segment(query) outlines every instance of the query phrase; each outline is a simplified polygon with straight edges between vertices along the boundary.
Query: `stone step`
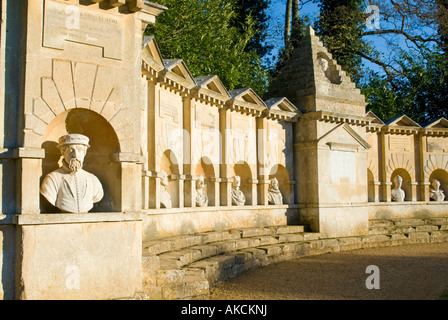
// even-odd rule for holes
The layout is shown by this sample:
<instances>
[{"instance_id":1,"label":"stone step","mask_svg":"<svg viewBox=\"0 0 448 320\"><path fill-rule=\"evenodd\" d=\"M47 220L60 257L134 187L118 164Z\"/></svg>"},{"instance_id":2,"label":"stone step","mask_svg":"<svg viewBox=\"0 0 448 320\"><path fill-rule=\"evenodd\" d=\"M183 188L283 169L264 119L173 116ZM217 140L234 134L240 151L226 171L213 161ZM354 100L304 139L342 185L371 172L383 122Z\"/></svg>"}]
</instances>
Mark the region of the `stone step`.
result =
<instances>
[{"instance_id":1,"label":"stone step","mask_svg":"<svg viewBox=\"0 0 448 320\"><path fill-rule=\"evenodd\" d=\"M165 270L181 268L196 261L215 256L238 251L250 248L255 248L273 244L295 242L299 242L312 238L306 233L302 232L295 234L284 234L272 236L256 236L222 241L212 242L207 244L194 246L184 249L162 253L157 256L160 258L160 268Z\"/></svg>"},{"instance_id":2,"label":"stone step","mask_svg":"<svg viewBox=\"0 0 448 320\"><path fill-rule=\"evenodd\" d=\"M407 234L415 232L426 232L443 231L448 230L448 218L432 218L418 219L413 218L413 219L382 220L373 220L369 221L369 235L394 234Z\"/></svg>"},{"instance_id":3,"label":"stone step","mask_svg":"<svg viewBox=\"0 0 448 320\"><path fill-rule=\"evenodd\" d=\"M191 247L196 245L200 245L244 238L251 238L257 236L267 236L284 235L294 233L305 232L305 226L293 225L289 226L258 227L256 228L245 228L222 231L215 231L192 235L178 236L157 240L148 241L144 242L142 247L143 255L157 255L162 253L169 252Z\"/></svg>"}]
</instances>

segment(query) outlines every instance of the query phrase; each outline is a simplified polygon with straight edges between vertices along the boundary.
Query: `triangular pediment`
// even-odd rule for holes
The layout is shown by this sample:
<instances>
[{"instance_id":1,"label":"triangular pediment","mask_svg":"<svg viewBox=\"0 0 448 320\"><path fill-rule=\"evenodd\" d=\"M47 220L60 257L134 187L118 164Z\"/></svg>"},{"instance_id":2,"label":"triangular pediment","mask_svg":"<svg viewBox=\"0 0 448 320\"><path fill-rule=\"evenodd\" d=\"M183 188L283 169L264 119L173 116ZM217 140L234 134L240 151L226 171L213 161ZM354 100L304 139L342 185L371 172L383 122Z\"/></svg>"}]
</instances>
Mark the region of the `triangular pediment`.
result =
<instances>
[{"instance_id":1,"label":"triangular pediment","mask_svg":"<svg viewBox=\"0 0 448 320\"><path fill-rule=\"evenodd\" d=\"M196 83L183 59L163 59L165 68L164 73L168 76L172 76L174 81L178 82L187 87L196 86Z\"/></svg>"},{"instance_id":2,"label":"triangular pediment","mask_svg":"<svg viewBox=\"0 0 448 320\"><path fill-rule=\"evenodd\" d=\"M291 121L297 118L301 114L295 106L285 97L275 98L270 99L265 102L267 108L263 113L269 118L274 119L282 121Z\"/></svg>"},{"instance_id":3,"label":"triangular pediment","mask_svg":"<svg viewBox=\"0 0 448 320\"><path fill-rule=\"evenodd\" d=\"M206 91L212 92L219 95L226 96L230 98L230 96L228 92L223 84L217 75L210 75L208 76L203 76L194 78L194 79L197 84L196 88L201 89L208 90Z\"/></svg>"},{"instance_id":4,"label":"triangular pediment","mask_svg":"<svg viewBox=\"0 0 448 320\"><path fill-rule=\"evenodd\" d=\"M282 97L280 98L274 98L270 99L265 102L266 105L269 110L274 110L290 112L298 112L298 110L286 97Z\"/></svg>"},{"instance_id":5,"label":"triangular pediment","mask_svg":"<svg viewBox=\"0 0 448 320\"><path fill-rule=\"evenodd\" d=\"M250 88L244 88L242 89L238 89L230 91L229 93L231 97L234 101L239 101L264 107L266 107L263 100Z\"/></svg>"},{"instance_id":6,"label":"triangular pediment","mask_svg":"<svg viewBox=\"0 0 448 320\"><path fill-rule=\"evenodd\" d=\"M384 125L385 124L376 114L371 111L370 111L366 113L366 117L372 118L371 123L376 124Z\"/></svg>"},{"instance_id":7,"label":"triangular pediment","mask_svg":"<svg viewBox=\"0 0 448 320\"><path fill-rule=\"evenodd\" d=\"M164 69L164 64L163 59L161 53L154 36L145 36L142 47L142 60L146 66L153 69L154 71L159 72Z\"/></svg>"},{"instance_id":8,"label":"triangular pediment","mask_svg":"<svg viewBox=\"0 0 448 320\"><path fill-rule=\"evenodd\" d=\"M267 108L263 100L257 95L253 89L249 88L245 88L241 89L237 89L229 91L230 99L226 103L228 107L232 110L239 111L245 113L256 115L261 115Z\"/></svg>"},{"instance_id":9,"label":"triangular pediment","mask_svg":"<svg viewBox=\"0 0 448 320\"><path fill-rule=\"evenodd\" d=\"M429 123L430 124L425 125L425 128L432 129L448 129L448 120L442 117L442 118L439 119Z\"/></svg>"},{"instance_id":10,"label":"triangular pediment","mask_svg":"<svg viewBox=\"0 0 448 320\"><path fill-rule=\"evenodd\" d=\"M354 151L358 149L358 148L369 149L371 148L370 144L352 128L347 124L340 124L332 130L327 133L317 140L320 145L325 144L329 146L331 150L348 151Z\"/></svg>"},{"instance_id":11,"label":"triangular pediment","mask_svg":"<svg viewBox=\"0 0 448 320\"><path fill-rule=\"evenodd\" d=\"M407 116L405 115L400 115L402 116L398 116L388 119L389 120L385 121L386 125L391 126L410 127L420 127L420 125Z\"/></svg>"}]
</instances>

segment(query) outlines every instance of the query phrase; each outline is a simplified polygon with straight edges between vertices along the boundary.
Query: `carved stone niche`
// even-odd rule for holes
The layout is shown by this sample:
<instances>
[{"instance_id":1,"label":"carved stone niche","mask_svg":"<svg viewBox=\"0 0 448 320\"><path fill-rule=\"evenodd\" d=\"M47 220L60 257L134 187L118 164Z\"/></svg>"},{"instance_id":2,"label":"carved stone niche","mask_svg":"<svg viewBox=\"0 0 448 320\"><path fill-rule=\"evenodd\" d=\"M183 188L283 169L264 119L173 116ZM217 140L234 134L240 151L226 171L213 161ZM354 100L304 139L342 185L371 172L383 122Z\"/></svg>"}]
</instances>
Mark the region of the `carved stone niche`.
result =
<instances>
[{"instance_id":1,"label":"carved stone niche","mask_svg":"<svg viewBox=\"0 0 448 320\"><path fill-rule=\"evenodd\" d=\"M61 152L57 148L59 138L70 133L77 133L82 134L88 137L90 146L85 157L83 168L97 177L100 181L103 187L104 195L101 201L95 204L90 212L109 212L121 210L121 186L120 163L116 161L111 161L114 155L120 151L118 138L112 126L101 116L95 112L85 109L80 108L68 110L60 114L51 121L48 125L42 139L42 147L45 151L45 157L42 161L42 175L40 184L46 175L60 167L62 160ZM44 197L41 197L41 213L47 213L58 212L60 211L48 203Z\"/></svg>"},{"instance_id":2,"label":"carved stone niche","mask_svg":"<svg viewBox=\"0 0 448 320\"><path fill-rule=\"evenodd\" d=\"M342 78L340 74L336 64L324 53L320 51L317 55L317 60L320 66L322 71L327 79L333 84L334 84L338 85L342 83Z\"/></svg>"}]
</instances>

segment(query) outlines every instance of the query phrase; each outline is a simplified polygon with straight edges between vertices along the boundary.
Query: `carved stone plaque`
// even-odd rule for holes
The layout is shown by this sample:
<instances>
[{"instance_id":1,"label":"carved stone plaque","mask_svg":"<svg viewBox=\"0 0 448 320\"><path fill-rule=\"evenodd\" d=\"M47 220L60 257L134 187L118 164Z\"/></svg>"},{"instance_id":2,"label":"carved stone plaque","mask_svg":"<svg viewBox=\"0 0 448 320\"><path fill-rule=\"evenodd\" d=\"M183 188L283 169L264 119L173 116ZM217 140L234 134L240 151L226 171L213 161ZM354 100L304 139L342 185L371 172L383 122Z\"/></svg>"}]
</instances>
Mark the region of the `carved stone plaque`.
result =
<instances>
[{"instance_id":1,"label":"carved stone plaque","mask_svg":"<svg viewBox=\"0 0 448 320\"><path fill-rule=\"evenodd\" d=\"M390 135L389 138L389 150L394 151L411 151L413 146L412 147L411 136L407 135Z\"/></svg>"},{"instance_id":2,"label":"carved stone plaque","mask_svg":"<svg viewBox=\"0 0 448 320\"><path fill-rule=\"evenodd\" d=\"M430 152L448 152L448 140L447 138L439 137L428 137L427 140L427 151Z\"/></svg>"},{"instance_id":3,"label":"carved stone plaque","mask_svg":"<svg viewBox=\"0 0 448 320\"><path fill-rule=\"evenodd\" d=\"M66 41L74 42L103 48L103 56L109 58L120 60L122 55L123 25L122 18L114 15L103 12L96 12L80 5L75 5L67 4L52 0L45 0L44 13L43 42L43 46L51 48L63 50Z\"/></svg>"},{"instance_id":4,"label":"carved stone plaque","mask_svg":"<svg viewBox=\"0 0 448 320\"><path fill-rule=\"evenodd\" d=\"M180 106L182 106L182 98L179 96L168 92L161 89L160 94L160 107L159 111L160 113L160 117L164 118L168 116L172 118L174 122L179 123L180 121Z\"/></svg>"}]
</instances>

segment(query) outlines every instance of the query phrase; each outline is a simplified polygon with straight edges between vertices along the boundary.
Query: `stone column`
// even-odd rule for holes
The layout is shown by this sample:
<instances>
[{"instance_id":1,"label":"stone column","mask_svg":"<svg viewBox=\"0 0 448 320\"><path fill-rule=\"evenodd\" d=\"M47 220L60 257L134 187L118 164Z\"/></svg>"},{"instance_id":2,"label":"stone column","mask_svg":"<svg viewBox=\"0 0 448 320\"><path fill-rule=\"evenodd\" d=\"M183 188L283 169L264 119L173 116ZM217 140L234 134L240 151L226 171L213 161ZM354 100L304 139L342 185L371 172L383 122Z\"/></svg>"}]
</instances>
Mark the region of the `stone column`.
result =
<instances>
[{"instance_id":1,"label":"stone column","mask_svg":"<svg viewBox=\"0 0 448 320\"><path fill-rule=\"evenodd\" d=\"M148 209L150 208L149 201L149 188L151 173L149 170L143 170L142 173L142 209Z\"/></svg>"},{"instance_id":2,"label":"stone column","mask_svg":"<svg viewBox=\"0 0 448 320\"><path fill-rule=\"evenodd\" d=\"M392 186L392 182L387 182L381 182L382 186L383 193L383 197L382 201L385 202L391 202L391 196Z\"/></svg>"},{"instance_id":3,"label":"stone column","mask_svg":"<svg viewBox=\"0 0 448 320\"><path fill-rule=\"evenodd\" d=\"M426 202L429 202L430 200L430 184L431 184L428 180L428 182L425 181L421 183L422 196L422 200Z\"/></svg>"},{"instance_id":4,"label":"stone column","mask_svg":"<svg viewBox=\"0 0 448 320\"><path fill-rule=\"evenodd\" d=\"M268 196L269 178L269 174L267 166L267 118L256 118L257 140L257 167L258 179L259 182L258 187L258 203L261 205L268 205Z\"/></svg>"},{"instance_id":5,"label":"stone column","mask_svg":"<svg viewBox=\"0 0 448 320\"><path fill-rule=\"evenodd\" d=\"M259 180L258 187L259 192L258 203L261 205L268 205L268 191L270 182L269 177L270 176L262 175L264 176L259 176Z\"/></svg>"},{"instance_id":6,"label":"stone column","mask_svg":"<svg viewBox=\"0 0 448 320\"><path fill-rule=\"evenodd\" d=\"M40 178L42 174L42 160L45 156L45 150L40 148L17 148L13 150L12 155L16 162L16 186L15 190L16 196L16 213L21 214L36 214L40 213ZM3 186L4 190L7 186Z\"/></svg>"},{"instance_id":7,"label":"stone column","mask_svg":"<svg viewBox=\"0 0 448 320\"><path fill-rule=\"evenodd\" d=\"M221 180L220 187L220 206L232 206L231 197L232 178L230 175L230 170L229 157L231 149L229 138L230 123L229 110L224 108L219 110L219 116L220 130L222 142L221 146L222 146L220 170L220 176Z\"/></svg>"},{"instance_id":8,"label":"stone column","mask_svg":"<svg viewBox=\"0 0 448 320\"><path fill-rule=\"evenodd\" d=\"M184 193L180 194L184 197L184 203L181 207L195 207L195 182L196 184L195 175L195 164L193 164L193 154L197 151L195 149L197 144L193 140L195 136L195 128L194 124L195 120L195 116L196 104L194 99L187 96L183 98L183 127L184 131L183 144L183 172L186 178L184 185Z\"/></svg>"},{"instance_id":9,"label":"stone column","mask_svg":"<svg viewBox=\"0 0 448 320\"><path fill-rule=\"evenodd\" d=\"M374 198L374 202L380 202L380 193L381 183L378 181L373 181L372 184L373 182Z\"/></svg>"},{"instance_id":10,"label":"stone column","mask_svg":"<svg viewBox=\"0 0 448 320\"><path fill-rule=\"evenodd\" d=\"M184 186L184 206L187 207L195 207L196 205L195 201L196 193L196 181L192 175L188 174L185 175Z\"/></svg>"},{"instance_id":11,"label":"stone column","mask_svg":"<svg viewBox=\"0 0 448 320\"><path fill-rule=\"evenodd\" d=\"M207 182L205 183L209 184L213 184L214 192L213 191L213 196L211 199L209 196L209 206L219 206L220 204L220 187L221 179L219 178L211 177L206 180Z\"/></svg>"},{"instance_id":12,"label":"stone column","mask_svg":"<svg viewBox=\"0 0 448 320\"><path fill-rule=\"evenodd\" d=\"M251 202L245 204L255 206L258 204L258 186L259 180L255 179L248 179L247 183L249 184L251 193Z\"/></svg>"},{"instance_id":13,"label":"stone column","mask_svg":"<svg viewBox=\"0 0 448 320\"><path fill-rule=\"evenodd\" d=\"M286 200L289 201L286 203L290 204L294 204L295 202L294 192L295 184L296 182L294 180L290 180L289 183L289 195L286 195L290 197Z\"/></svg>"},{"instance_id":14,"label":"stone column","mask_svg":"<svg viewBox=\"0 0 448 320\"><path fill-rule=\"evenodd\" d=\"M147 163L147 167L149 172L148 179L148 188L147 192L148 202L148 208L160 209L160 172L157 171L158 166L157 151L156 145L157 141L157 137L160 131L160 126L159 121L156 121L159 115L160 93L160 84L154 81L148 81L147 90L147 100L148 104L147 109L147 152L148 156Z\"/></svg>"},{"instance_id":15,"label":"stone column","mask_svg":"<svg viewBox=\"0 0 448 320\"><path fill-rule=\"evenodd\" d=\"M142 165L145 161L144 157L136 154L128 153L117 153L113 155L112 160L120 163L121 199L121 211L137 211L141 210L143 206L142 201L142 186L141 179Z\"/></svg>"},{"instance_id":16,"label":"stone column","mask_svg":"<svg viewBox=\"0 0 448 320\"><path fill-rule=\"evenodd\" d=\"M181 174L176 177L178 181L178 193L179 191L178 198L178 202L179 200L178 206L179 208L183 208L184 206L184 185L185 175ZM192 192L193 196L195 195L195 192ZM195 188L192 189L195 190Z\"/></svg>"},{"instance_id":17,"label":"stone column","mask_svg":"<svg viewBox=\"0 0 448 320\"><path fill-rule=\"evenodd\" d=\"M418 182L414 181L412 181L410 182L411 186L412 197L411 200L412 202L416 202L417 200L417 196Z\"/></svg>"}]
</instances>

